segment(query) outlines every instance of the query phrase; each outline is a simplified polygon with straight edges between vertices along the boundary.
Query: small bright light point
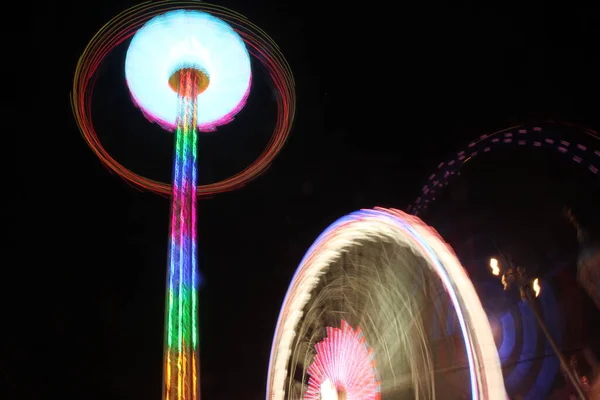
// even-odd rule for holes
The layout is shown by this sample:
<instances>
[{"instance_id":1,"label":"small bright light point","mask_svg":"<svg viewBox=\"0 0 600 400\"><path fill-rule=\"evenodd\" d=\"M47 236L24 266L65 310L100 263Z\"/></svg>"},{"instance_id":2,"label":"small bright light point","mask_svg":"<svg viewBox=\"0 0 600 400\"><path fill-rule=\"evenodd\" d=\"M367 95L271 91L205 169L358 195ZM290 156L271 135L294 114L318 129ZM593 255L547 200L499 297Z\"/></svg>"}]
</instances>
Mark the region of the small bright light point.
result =
<instances>
[{"instance_id":1,"label":"small bright light point","mask_svg":"<svg viewBox=\"0 0 600 400\"><path fill-rule=\"evenodd\" d=\"M498 276L500 272L500 270L498 266L498 260L495 258L491 258L490 261L490 266L492 270L492 274L496 276Z\"/></svg>"},{"instance_id":2,"label":"small bright light point","mask_svg":"<svg viewBox=\"0 0 600 400\"><path fill-rule=\"evenodd\" d=\"M535 293L535 296L538 297L540 293L541 289L541 287L539 283L539 279L537 277L533 282L533 289Z\"/></svg>"}]
</instances>

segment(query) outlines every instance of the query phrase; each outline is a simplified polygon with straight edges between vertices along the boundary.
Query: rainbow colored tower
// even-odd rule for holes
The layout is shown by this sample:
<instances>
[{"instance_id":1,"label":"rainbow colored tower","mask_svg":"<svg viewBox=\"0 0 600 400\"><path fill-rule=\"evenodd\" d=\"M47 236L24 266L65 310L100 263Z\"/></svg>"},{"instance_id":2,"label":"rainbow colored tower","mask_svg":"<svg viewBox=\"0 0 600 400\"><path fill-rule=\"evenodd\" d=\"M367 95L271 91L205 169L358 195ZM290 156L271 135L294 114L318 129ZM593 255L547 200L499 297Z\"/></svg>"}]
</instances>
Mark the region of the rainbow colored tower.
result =
<instances>
[{"instance_id":1,"label":"rainbow colored tower","mask_svg":"<svg viewBox=\"0 0 600 400\"><path fill-rule=\"evenodd\" d=\"M207 13L178 10L160 15L152 19L134 35L126 57L126 77L133 99L149 119L176 133L172 183L172 198L167 282L164 375L164 400L199 399L198 282L196 222L198 130L211 131L231 120L234 114L242 109L249 91L251 79L249 56L242 38L226 23Z\"/></svg>"},{"instance_id":2,"label":"rainbow colored tower","mask_svg":"<svg viewBox=\"0 0 600 400\"><path fill-rule=\"evenodd\" d=\"M197 141L197 116L198 76L193 69L184 69L178 74L179 84L178 94L180 107L176 130L171 219L171 229L168 271L166 337L165 364L164 371L165 399L198 399L199 368L197 307L198 299L197 291L199 280L197 262L196 241Z\"/></svg>"},{"instance_id":3,"label":"rainbow colored tower","mask_svg":"<svg viewBox=\"0 0 600 400\"><path fill-rule=\"evenodd\" d=\"M199 278L196 242L196 201L198 197L210 196L239 188L262 173L274 159L290 133L295 109L294 81L289 66L272 39L240 14L219 6L195 0L158 0L139 4L124 11L105 24L89 43L80 58L75 72L72 95L73 112L84 139L106 167L137 187L172 197L167 283L164 352L163 400L198 400L200 396L198 301ZM91 104L95 75L100 64L113 49L131 37L125 62L125 75L132 100L149 120L174 133L175 145L172 182L160 182L138 174L119 163L101 144L92 121ZM199 132L210 132L231 121L244 106L250 91L252 76L250 54L263 66L276 102L276 119L270 141L262 153L243 170L223 180L198 186L197 173L197 152Z\"/></svg>"}]
</instances>

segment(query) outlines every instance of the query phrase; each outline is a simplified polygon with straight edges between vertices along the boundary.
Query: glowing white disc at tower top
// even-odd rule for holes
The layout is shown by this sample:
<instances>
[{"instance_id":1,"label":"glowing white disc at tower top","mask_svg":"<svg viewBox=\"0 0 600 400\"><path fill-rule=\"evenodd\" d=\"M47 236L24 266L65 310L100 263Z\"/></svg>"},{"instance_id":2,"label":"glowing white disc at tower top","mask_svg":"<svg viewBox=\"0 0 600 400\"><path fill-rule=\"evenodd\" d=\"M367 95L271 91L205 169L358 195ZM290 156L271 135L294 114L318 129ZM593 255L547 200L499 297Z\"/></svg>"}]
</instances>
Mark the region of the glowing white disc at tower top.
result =
<instances>
[{"instance_id":1,"label":"glowing white disc at tower top","mask_svg":"<svg viewBox=\"0 0 600 400\"><path fill-rule=\"evenodd\" d=\"M193 68L203 72L209 79L208 87L197 98L197 114L198 128L203 131L210 131L231 121L234 115L242 109L249 93L251 82L251 67L249 55L243 40L227 23L205 12L184 10L177 10L160 15L147 22L133 37L127 52L125 67L125 73L128 86L134 101L143 111L147 118L158 123L166 129L175 130L178 113L178 95L169 84L169 80L172 75L183 68Z\"/></svg>"}]
</instances>

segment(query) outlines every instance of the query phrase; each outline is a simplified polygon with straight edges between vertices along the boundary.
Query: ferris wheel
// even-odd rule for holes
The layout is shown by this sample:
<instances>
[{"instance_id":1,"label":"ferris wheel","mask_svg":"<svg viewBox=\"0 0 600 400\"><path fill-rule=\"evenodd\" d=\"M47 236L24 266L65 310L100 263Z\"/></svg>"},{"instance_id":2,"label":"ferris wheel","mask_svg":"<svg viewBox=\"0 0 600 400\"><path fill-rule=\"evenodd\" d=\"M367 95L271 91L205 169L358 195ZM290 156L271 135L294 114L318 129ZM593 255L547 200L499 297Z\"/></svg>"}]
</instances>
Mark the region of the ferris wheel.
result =
<instances>
[{"instance_id":1,"label":"ferris wheel","mask_svg":"<svg viewBox=\"0 0 600 400\"><path fill-rule=\"evenodd\" d=\"M493 151L523 147L548 150L562 155L566 161L571 162L581 167L582 172L600 179L600 134L588 128L567 122L545 121L544 123L516 126L488 134L484 134L471 141L464 148L437 165L436 169L430 174L418 197L407 209L414 215L422 215L447 186L459 175L463 167L477 157ZM496 315L485 307L494 328L500 357L504 372L505 387L509 393L519 393L526 398L536 399L546 397L550 391L555 378L560 373L559 363L544 335L536 323L530 308L522 302L508 306L500 313ZM563 315L557 302L555 288L547 281L540 285L544 287L538 300L540 310L548 329L556 342L560 344L564 335L564 320L574 316ZM591 261L600 254L589 246L581 256L578 269L579 281L593 300L600 304L597 278L598 270ZM483 282L475 282L478 292L490 296L499 287L491 288ZM448 338L454 335L450 317L448 324L442 328L437 327L438 335ZM444 315L452 315L452 308ZM560 264L560 260L548 260ZM464 232L460 239L465 241Z\"/></svg>"},{"instance_id":2,"label":"ferris wheel","mask_svg":"<svg viewBox=\"0 0 600 400\"><path fill-rule=\"evenodd\" d=\"M471 141L462 149L455 153L446 160L439 163L433 172L428 176L427 181L422 187L419 196L407 207L407 211L414 215L418 215L427 209L441 192L454 178L460 174L461 168L476 157L490 152L508 148L521 147L528 147L552 150L564 155L567 160L579 165L585 170L600 179L600 134L588 128L566 122L547 121L542 124L518 125L491 133L483 134Z\"/></svg>"},{"instance_id":3,"label":"ferris wheel","mask_svg":"<svg viewBox=\"0 0 600 400\"><path fill-rule=\"evenodd\" d=\"M347 399L446 398L442 388L435 385L434 358L428 333L429 302L434 292L445 291L456 313L464 347L468 388L472 399L506 399L499 360L490 326L471 282L452 251L435 232L417 218L396 210L378 208L353 213L338 220L323 232L307 252L291 282L280 313L272 346L267 385L267 399Z\"/></svg>"}]
</instances>

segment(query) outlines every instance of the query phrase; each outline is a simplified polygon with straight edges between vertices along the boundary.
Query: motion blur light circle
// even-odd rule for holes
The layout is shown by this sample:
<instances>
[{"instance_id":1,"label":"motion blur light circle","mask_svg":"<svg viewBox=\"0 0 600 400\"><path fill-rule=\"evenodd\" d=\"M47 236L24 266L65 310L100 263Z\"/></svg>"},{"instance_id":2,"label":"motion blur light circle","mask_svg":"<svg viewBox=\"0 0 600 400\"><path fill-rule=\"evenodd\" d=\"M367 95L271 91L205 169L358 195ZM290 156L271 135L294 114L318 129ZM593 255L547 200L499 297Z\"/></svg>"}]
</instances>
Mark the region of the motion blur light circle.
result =
<instances>
[{"instance_id":1,"label":"motion blur light circle","mask_svg":"<svg viewBox=\"0 0 600 400\"><path fill-rule=\"evenodd\" d=\"M189 10L176 10L154 17L135 33L128 49L125 65L125 73L128 86L134 101L144 112L147 118L159 124L165 129L174 130L177 122L178 108L178 96L172 86L173 76L182 69L189 68L196 70L209 80L210 84L205 79L201 79L205 84L197 99L198 115L198 129L204 131L214 130L218 126L230 122L234 115L242 109L250 90L251 78L250 57L243 40L227 23L205 12Z\"/></svg>"},{"instance_id":2,"label":"motion blur light circle","mask_svg":"<svg viewBox=\"0 0 600 400\"><path fill-rule=\"evenodd\" d=\"M86 142L106 167L134 186L167 196L173 192L171 183L158 181L141 175L125 167L105 149L96 131L92 115L92 106L94 83L99 67L111 51L142 30L165 30L179 40L178 45L165 46L166 38L156 35L154 43L163 53L131 40L138 54L131 49L128 58L127 82L134 101L149 120L159 123L164 129L173 130L173 113L178 112L176 104L172 111L163 111L163 107L177 99L176 87L170 78L181 69L193 69L205 75L205 90L197 98L198 129L208 131L228 122L244 105L249 91L251 79L249 55L263 67L276 104L276 115L270 141L260 155L241 171L220 181L197 186L198 197L206 197L240 188L264 172L284 145L291 130L295 112L295 85L290 67L273 40L262 30L242 15L217 5L191 0L159 0L136 5L116 16L101 28L88 44L80 57L75 71L71 96L73 111L78 126ZM195 32L197 25L216 28L213 33L220 46L210 46L203 42L206 36L186 35L176 26L172 26L174 17L181 18L186 28L184 33ZM154 90L164 94L166 98L146 96ZM141 79L139 85L149 85L149 88L138 87L138 78L148 75L147 82ZM230 55L232 65L223 65ZM154 27L149 21L154 21L158 26ZM236 59L241 65L233 65ZM140 62L147 59L147 65ZM159 66L152 66L155 61Z\"/></svg>"}]
</instances>

